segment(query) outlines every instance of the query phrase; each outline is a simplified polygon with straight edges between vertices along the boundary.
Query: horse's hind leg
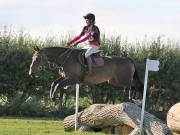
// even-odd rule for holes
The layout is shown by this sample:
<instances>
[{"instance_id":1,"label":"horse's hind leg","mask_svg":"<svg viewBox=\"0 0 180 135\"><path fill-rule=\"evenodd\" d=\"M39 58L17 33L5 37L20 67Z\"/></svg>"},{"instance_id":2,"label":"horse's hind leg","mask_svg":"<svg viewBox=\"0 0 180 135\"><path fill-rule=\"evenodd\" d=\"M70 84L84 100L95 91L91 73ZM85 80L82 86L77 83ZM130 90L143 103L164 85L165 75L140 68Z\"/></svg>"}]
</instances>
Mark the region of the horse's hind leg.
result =
<instances>
[{"instance_id":1,"label":"horse's hind leg","mask_svg":"<svg viewBox=\"0 0 180 135\"><path fill-rule=\"evenodd\" d=\"M129 89L129 100L131 101L135 100L136 96L136 92L134 88L130 86Z\"/></svg>"},{"instance_id":2,"label":"horse's hind leg","mask_svg":"<svg viewBox=\"0 0 180 135\"><path fill-rule=\"evenodd\" d=\"M131 81L127 88L128 88L129 92L129 100L133 102L133 101L136 97L136 90L133 84L133 81Z\"/></svg>"},{"instance_id":3,"label":"horse's hind leg","mask_svg":"<svg viewBox=\"0 0 180 135\"><path fill-rule=\"evenodd\" d=\"M129 100L131 100L131 97L132 91L130 86L129 91Z\"/></svg>"}]
</instances>

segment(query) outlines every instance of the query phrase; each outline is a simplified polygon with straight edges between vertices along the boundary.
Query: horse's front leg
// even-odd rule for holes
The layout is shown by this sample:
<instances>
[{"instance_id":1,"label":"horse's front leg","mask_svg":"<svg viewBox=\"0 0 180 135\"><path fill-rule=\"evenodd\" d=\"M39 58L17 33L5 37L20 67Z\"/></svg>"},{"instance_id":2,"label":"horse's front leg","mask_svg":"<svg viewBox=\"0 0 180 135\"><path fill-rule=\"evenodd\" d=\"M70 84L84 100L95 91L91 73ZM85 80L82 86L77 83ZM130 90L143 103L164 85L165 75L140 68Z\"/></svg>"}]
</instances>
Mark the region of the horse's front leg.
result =
<instances>
[{"instance_id":1,"label":"horse's front leg","mask_svg":"<svg viewBox=\"0 0 180 135\"><path fill-rule=\"evenodd\" d=\"M56 102L61 102L61 101L63 97L63 92L64 91L60 90L60 96L58 99L57 94L57 89L58 87L61 88L71 84L73 84L77 81L73 80L75 79L63 78L60 82L56 84L53 91L51 96L53 97L51 97L55 103L56 104L58 103Z\"/></svg>"},{"instance_id":2,"label":"horse's front leg","mask_svg":"<svg viewBox=\"0 0 180 135\"><path fill-rule=\"evenodd\" d=\"M52 82L51 86L50 95L51 100L53 97L53 95L51 95L55 92L53 91L56 90L58 86L57 87L58 83L59 83L65 78L60 77L59 78Z\"/></svg>"}]
</instances>

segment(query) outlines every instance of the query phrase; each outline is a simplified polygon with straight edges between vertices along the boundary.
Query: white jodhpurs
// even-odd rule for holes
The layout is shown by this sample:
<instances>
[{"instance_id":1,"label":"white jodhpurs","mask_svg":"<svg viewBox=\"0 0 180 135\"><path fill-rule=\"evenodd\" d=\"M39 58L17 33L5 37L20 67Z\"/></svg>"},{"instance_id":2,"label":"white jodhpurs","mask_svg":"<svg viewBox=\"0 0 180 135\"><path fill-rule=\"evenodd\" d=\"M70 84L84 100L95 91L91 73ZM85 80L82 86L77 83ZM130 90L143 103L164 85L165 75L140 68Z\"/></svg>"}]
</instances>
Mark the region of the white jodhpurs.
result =
<instances>
[{"instance_id":1,"label":"white jodhpurs","mask_svg":"<svg viewBox=\"0 0 180 135\"><path fill-rule=\"evenodd\" d=\"M91 45L87 50L85 53L85 57L87 58L89 56L94 53L100 52L99 47L95 45Z\"/></svg>"}]
</instances>

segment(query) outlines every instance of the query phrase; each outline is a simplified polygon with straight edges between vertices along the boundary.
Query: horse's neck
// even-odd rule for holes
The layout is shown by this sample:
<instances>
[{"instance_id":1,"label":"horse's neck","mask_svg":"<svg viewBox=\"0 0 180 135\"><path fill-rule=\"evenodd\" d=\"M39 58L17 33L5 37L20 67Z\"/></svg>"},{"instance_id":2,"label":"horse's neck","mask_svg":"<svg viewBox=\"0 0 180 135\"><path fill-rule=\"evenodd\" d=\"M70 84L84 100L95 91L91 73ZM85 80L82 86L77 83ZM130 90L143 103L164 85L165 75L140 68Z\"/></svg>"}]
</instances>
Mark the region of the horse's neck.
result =
<instances>
[{"instance_id":1,"label":"horse's neck","mask_svg":"<svg viewBox=\"0 0 180 135\"><path fill-rule=\"evenodd\" d=\"M71 49L67 48L64 48L58 47L56 48L47 48L45 51L46 56L48 57L49 61L53 62L58 61L58 62L62 62L66 55L66 52Z\"/></svg>"}]
</instances>

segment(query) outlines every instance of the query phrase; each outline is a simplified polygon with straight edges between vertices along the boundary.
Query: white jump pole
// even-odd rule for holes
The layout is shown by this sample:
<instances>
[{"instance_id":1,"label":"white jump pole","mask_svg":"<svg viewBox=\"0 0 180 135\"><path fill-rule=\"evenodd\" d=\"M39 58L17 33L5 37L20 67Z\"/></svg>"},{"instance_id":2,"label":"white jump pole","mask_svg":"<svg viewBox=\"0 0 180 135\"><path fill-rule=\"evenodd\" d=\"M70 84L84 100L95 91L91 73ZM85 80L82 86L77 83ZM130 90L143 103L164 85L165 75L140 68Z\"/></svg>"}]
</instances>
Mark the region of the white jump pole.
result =
<instances>
[{"instance_id":1,"label":"white jump pole","mask_svg":"<svg viewBox=\"0 0 180 135\"><path fill-rule=\"evenodd\" d=\"M142 134L142 131L144 119L144 114L145 106L146 98L147 86L148 76L148 72L147 63L146 65L146 69L145 74L144 85L143 98L142 108L141 115L140 129L140 134Z\"/></svg>"},{"instance_id":2,"label":"white jump pole","mask_svg":"<svg viewBox=\"0 0 180 135\"><path fill-rule=\"evenodd\" d=\"M76 100L75 113L75 132L77 130L78 124L78 113L79 99L79 84L76 84Z\"/></svg>"},{"instance_id":3,"label":"white jump pole","mask_svg":"<svg viewBox=\"0 0 180 135\"><path fill-rule=\"evenodd\" d=\"M142 108L141 115L140 130L139 131L141 135L142 133L143 126L144 120L144 113L145 109L146 95L147 89L148 75L148 71L158 71L159 69L159 61L157 60L151 60L147 59L146 62L146 68L144 82L144 86L143 99Z\"/></svg>"}]
</instances>

